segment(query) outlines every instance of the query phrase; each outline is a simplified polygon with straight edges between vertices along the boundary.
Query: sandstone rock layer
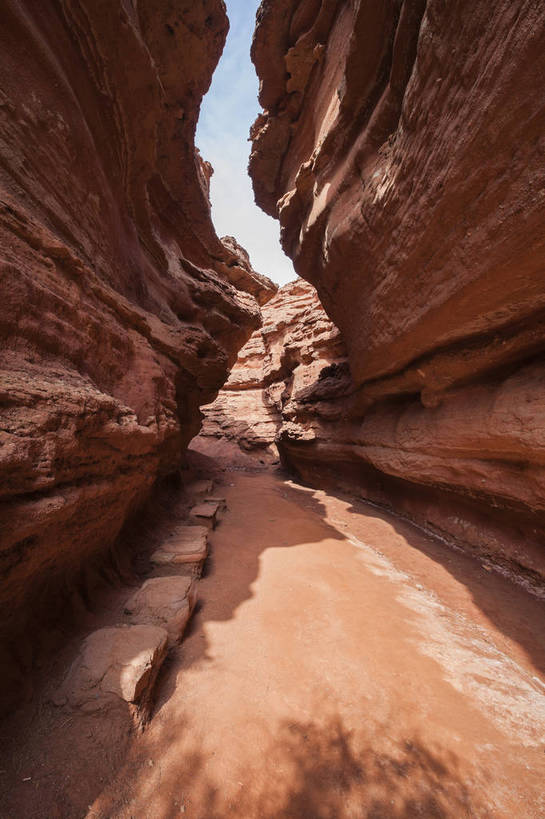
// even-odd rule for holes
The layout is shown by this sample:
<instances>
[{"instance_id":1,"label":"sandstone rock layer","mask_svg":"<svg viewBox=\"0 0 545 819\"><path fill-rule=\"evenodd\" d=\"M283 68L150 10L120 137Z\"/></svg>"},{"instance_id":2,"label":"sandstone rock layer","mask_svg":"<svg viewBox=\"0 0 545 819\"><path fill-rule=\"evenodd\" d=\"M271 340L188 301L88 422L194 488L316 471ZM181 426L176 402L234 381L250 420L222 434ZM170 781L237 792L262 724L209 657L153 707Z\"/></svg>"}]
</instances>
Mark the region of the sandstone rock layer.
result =
<instances>
[{"instance_id":1,"label":"sandstone rock layer","mask_svg":"<svg viewBox=\"0 0 545 819\"><path fill-rule=\"evenodd\" d=\"M120 706L123 702L128 704L130 714L137 725L145 723L149 717L155 680L167 653L167 631L157 625L121 625L97 630L86 638L55 699L58 706L66 703L71 707L89 713L108 710Z\"/></svg>"},{"instance_id":2,"label":"sandstone rock layer","mask_svg":"<svg viewBox=\"0 0 545 819\"><path fill-rule=\"evenodd\" d=\"M544 370L545 244L543 213L545 170L545 110L542 103L545 66L545 8L532 0L520 3L425 0L350 3L339 0L265 0L260 7L252 54L261 82L260 102L265 110L254 125L250 168L258 204L281 222L283 244L300 275L315 285L325 309L342 333L356 392L346 404L343 423L321 433L312 445L296 433L283 439L286 459L309 477L325 471L337 483L343 475L366 496L389 503L481 552L490 552L537 579L545 574L543 546L545 501Z\"/></svg>"},{"instance_id":3,"label":"sandstone rock layer","mask_svg":"<svg viewBox=\"0 0 545 819\"><path fill-rule=\"evenodd\" d=\"M211 400L226 378L238 350L260 322L258 304L274 293L274 285L253 273L247 257L233 241L220 242L211 224L207 185L211 170L193 148L199 106L223 47L228 25L222 1L139 0L138 4L111 0L57 0L44 4L21 0L3 3L0 37L0 518L0 550L2 629L8 637L30 630L31 614L37 609L51 617L70 593L81 567L100 562L128 517L149 491L157 477L177 468L183 448L199 429L199 405Z\"/></svg>"},{"instance_id":4,"label":"sandstone rock layer","mask_svg":"<svg viewBox=\"0 0 545 819\"><path fill-rule=\"evenodd\" d=\"M124 613L131 624L136 625L150 625L166 629L171 646L181 641L185 628L194 608L197 598L192 578L184 577L168 576L148 579L137 592L132 595L125 605Z\"/></svg>"},{"instance_id":5,"label":"sandstone rock layer","mask_svg":"<svg viewBox=\"0 0 545 819\"><path fill-rule=\"evenodd\" d=\"M335 417L343 394L342 385L350 387L346 365L344 348L337 329L328 318L320 304L314 287L303 280L297 280L284 286L263 308L263 326L255 331L241 351L226 383L213 404L203 407L204 419L199 437L192 446L210 454L225 453L229 459L236 459L237 449L263 463L269 463L279 459L275 441L296 427L293 422L296 417L300 426L304 425L304 436L307 441L312 435L312 419L322 416ZM327 401L332 395L334 402Z\"/></svg>"}]
</instances>

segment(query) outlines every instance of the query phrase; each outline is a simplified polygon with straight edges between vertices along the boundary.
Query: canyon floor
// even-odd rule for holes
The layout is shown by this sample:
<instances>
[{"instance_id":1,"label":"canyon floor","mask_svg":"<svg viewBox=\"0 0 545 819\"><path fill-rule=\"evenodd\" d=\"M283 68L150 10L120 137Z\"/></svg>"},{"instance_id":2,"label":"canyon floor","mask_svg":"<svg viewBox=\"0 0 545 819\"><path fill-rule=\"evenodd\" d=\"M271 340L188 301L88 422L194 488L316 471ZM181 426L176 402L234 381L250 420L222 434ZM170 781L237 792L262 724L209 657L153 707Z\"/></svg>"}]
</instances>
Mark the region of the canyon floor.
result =
<instances>
[{"instance_id":1,"label":"canyon floor","mask_svg":"<svg viewBox=\"0 0 545 819\"><path fill-rule=\"evenodd\" d=\"M434 539L407 522L351 498L303 487L278 470L216 469L208 462L228 506L220 525L210 536L211 554L198 588L199 604L182 643L172 651L160 674L153 718L143 733L128 736L124 726L95 729L92 715L79 716L40 704L8 721L3 741L1 817L73 817L161 819L183 815L197 819L299 817L307 819L350 817L539 817L545 816L545 679L544 602L484 565ZM102 624L112 617L123 591L117 587L101 610Z\"/></svg>"}]
</instances>

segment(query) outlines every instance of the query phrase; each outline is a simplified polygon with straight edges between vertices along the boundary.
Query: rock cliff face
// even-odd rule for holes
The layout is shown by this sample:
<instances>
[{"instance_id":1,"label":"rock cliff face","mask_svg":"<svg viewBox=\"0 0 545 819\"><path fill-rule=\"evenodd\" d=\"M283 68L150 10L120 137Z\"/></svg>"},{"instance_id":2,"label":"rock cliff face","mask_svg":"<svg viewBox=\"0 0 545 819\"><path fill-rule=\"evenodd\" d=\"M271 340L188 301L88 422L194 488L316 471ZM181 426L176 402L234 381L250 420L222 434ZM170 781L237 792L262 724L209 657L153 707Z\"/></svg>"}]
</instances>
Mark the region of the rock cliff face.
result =
<instances>
[{"instance_id":1,"label":"rock cliff face","mask_svg":"<svg viewBox=\"0 0 545 819\"><path fill-rule=\"evenodd\" d=\"M343 335L355 388L334 437L301 444L295 434L284 439L285 457L306 477L328 474L337 483L343 475L367 497L385 502L499 560L514 563L536 581L545 574L545 368L543 364L545 291L545 235L543 218L545 170L545 109L542 103L545 62L545 6L534 2L444 2L440 0L387 0L381 3L335 0L265 0L260 7L252 54L261 82L260 101L265 110L254 125L250 168L258 204L281 222L283 245L300 275L315 284L324 307Z\"/></svg>"},{"instance_id":2,"label":"rock cliff face","mask_svg":"<svg viewBox=\"0 0 545 819\"><path fill-rule=\"evenodd\" d=\"M301 279L283 286L263 309L263 327L255 331L241 351L226 383L213 403L203 408L204 418L200 436L192 445L200 451L235 459L238 450L265 464L278 459L275 441L294 433L307 442L315 437L314 428L319 426L319 419L334 419L342 405L343 388L351 387L346 365L345 351L337 329L327 317L319 301L314 287Z\"/></svg>"},{"instance_id":3,"label":"rock cliff face","mask_svg":"<svg viewBox=\"0 0 545 819\"><path fill-rule=\"evenodd\" d=\"M70 592L80 568L102 560L126 519L146 495L157 477L177 469L184 446L199 429L201 404L211 400L224 381L239 349L260 322L259 306L276 288L253 273L246 257L232 241L221 243L212 227L208 197L209 167L194 150L194 134L200 104L222 50L228 25L222 0L139 0L138 4L111 0L57 0L47 3L5 0L0 35L0 329L0 542L2 635L16 636L37 610L52 614Z\"/></svg>"}]
</instances>

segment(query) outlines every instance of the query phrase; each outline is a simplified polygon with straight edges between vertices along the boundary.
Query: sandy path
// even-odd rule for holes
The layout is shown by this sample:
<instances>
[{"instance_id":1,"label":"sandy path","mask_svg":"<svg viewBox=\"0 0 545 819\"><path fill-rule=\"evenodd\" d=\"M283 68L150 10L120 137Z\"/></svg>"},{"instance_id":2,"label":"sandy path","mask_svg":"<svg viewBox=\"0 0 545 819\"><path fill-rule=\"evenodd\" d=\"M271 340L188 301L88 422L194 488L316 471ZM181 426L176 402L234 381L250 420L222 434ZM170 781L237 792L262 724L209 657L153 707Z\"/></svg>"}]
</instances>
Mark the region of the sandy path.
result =
<instances>
[{"instance_id":1,"label":"sandy path","mask_svg":"<svg viewBox=\"0 0 545 819\"><path fill-rule=\"evenodd\" d=\"M212 534L212 563L198 590L202 605L187 636L163 674L156 713L148 730L138 738L113 784L95 802L88 816L162 819L166 817L337 817L541 817L545 815L545 657L543 642L543 604L475 562L426 537L408 524L324 493L306 490L269 473L254 475L231 473L224 491L229 509L220 527Z\"/></svg>"}]
</instances>

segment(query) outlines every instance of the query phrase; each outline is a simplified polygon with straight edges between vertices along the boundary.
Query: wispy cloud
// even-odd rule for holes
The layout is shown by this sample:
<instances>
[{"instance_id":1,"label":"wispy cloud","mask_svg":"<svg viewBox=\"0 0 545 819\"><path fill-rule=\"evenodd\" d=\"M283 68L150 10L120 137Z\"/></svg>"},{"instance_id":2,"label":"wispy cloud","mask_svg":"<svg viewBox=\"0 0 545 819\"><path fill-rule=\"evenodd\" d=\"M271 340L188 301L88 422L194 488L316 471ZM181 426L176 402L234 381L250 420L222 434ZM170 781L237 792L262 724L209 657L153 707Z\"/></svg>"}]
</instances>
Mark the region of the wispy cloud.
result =
<instances>
[{"instance_id":1,"label":"wispy cloud","mask_svg":"<svg viewBox=\"0 0 545 819\"><path fill-rule=\"evenodd\" d=\"M210 161L214 168L211 186L212 214L218 235L233 235L248 250L254 268L281 284L296 278L291 262L283 253L280 246L278 223L255 206L251 183L246 173L250 146L248 140L249 128L259 111L257 78L250 57L250 47L259 0L227 0L226 4L231 26L223 56L215 72L211 88L203 102L197 133L197 144L204 159Z\"/></svg>"}]
</instances>

